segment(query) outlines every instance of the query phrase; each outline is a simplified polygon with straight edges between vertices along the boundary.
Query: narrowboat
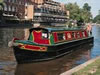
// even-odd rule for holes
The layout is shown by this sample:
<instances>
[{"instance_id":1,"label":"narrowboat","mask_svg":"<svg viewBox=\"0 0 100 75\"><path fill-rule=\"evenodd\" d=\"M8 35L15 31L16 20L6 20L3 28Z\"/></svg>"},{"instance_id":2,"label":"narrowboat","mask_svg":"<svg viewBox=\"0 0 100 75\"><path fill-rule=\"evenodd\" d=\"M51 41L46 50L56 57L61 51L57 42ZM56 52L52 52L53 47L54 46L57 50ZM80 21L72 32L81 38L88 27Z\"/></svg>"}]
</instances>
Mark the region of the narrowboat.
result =
<instances>
[{"instance_id":1,"label":"narrowboat","mask_svg":"<svg viewBox=\"0 0 100 75\"><path fill-rule=\"evenodd\" d=\"M30 34L28 40L21 40L14 38L13 41L13 48L15 56L17 62L19 63L34 62L47 60L54 59L58 57L62 56L72 51L73 49L74 48L86 43L93 43L93 39L92 35L89 35L87 31L85 30L87 29L80 29L82 28L76 29L60 28L33 28L31 29L30 30Z\"/></svg>"}]
</instances>

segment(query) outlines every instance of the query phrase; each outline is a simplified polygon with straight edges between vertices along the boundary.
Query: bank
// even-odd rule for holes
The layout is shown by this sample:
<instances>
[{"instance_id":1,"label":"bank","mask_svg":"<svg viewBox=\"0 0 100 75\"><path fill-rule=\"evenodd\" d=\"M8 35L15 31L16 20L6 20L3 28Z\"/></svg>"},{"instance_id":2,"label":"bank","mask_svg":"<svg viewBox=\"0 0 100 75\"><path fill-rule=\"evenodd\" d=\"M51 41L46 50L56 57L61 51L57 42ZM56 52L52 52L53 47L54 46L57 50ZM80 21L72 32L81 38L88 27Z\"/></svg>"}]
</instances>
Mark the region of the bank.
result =
<instances>
[{"instance_id":1,"label":"bank","mask_svg":"<svg viewBox=\"0 0 100 75\"><path fill-rule=\"evenodd\" d=\"M95 75L96 73L96 75L100 73L99 69L100 71L100 56L97 57L86 62L70 70L68 70L68 71L61 74L59 75Z\"/></svg>"}]
</instances>

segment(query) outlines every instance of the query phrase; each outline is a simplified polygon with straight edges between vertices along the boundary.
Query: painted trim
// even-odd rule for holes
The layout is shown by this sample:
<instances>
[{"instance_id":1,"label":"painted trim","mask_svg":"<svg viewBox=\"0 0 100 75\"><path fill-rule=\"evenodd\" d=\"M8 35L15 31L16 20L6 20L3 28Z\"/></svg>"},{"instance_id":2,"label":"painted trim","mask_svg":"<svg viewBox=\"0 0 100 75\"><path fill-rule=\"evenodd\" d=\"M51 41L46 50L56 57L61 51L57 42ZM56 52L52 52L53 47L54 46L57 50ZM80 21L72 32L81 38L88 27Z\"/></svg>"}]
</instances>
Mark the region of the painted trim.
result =
<instances>
[{"instance_id":1,"label":"painted trim","mask_svg":"<svg viewBox=\"0 0 100 75\"><path fill-rule=\"evenodd\" d=\"M19 44L19 48L27 50L36 51L47 51L47 47L37 46L33 45L29 45Z\"/></svg>"}]
</instances>

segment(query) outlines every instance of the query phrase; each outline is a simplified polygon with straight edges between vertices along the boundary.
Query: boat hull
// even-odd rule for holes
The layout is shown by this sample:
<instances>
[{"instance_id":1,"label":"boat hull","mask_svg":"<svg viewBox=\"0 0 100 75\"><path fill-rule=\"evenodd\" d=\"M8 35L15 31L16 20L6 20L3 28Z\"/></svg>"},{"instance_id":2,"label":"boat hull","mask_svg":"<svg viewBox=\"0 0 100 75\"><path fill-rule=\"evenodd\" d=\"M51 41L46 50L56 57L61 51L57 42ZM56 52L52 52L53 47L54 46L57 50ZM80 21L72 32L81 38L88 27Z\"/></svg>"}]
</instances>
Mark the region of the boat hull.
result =
<instances>
[{"instance_id":1,"label":"boat hull","mask_svg":"<svg viewBox=\"0 0 100 75\"><path fill-rule=\"evenodd\" d=\"M77 47L82 46L82 44L84 44L88 43L89 45L89 43L93 44L93 39L95 38L91 37L88 37L88 38L76 40L65 43L60 44L52 46L47 46L48 50L49 51L44 52L40 51L35 51L20 49L19 47L15 46L13 50L14 50L14 52L16 60L19 64L24 63L36 62L41 61L47 60L54 59L69 53L75 50L78 50L73 48L79 48Z\"/></svg>"}]
</instances>

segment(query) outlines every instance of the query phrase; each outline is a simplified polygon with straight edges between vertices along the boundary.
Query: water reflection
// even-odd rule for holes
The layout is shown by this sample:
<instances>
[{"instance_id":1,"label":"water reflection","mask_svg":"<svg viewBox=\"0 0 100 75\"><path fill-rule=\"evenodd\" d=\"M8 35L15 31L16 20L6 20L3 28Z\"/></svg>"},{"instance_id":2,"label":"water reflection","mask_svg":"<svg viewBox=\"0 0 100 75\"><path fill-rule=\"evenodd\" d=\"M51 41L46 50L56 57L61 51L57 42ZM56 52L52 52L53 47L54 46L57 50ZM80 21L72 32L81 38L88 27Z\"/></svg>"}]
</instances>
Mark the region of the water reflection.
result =
<instances>
[{"instance_id":1,"label":"water reflection","mask_svg":"<svg viewBox=\"0 0 100 75\"><path fill-rule=\"evenodd\" d=\"M17 35L21 33L22 34L21 30L22 32L23 30L24 29L10 28L0 28L0 75L15 75L16 63L16 61L13 54L14 54L12 48L8 48L8 42L12 40L13 37L17 37L22 35Z\"/></svg>"},{"instance_id":2,"label":"water reflection","mask_svg":"<svg viewBox=\"0 0 100 75\"><path fill-rule=\"evenodd\" d=\"M93 31L94 41L94 46L91 51L91 57L94 58L97 56L100 56L100 26L94 26L93 29L92 33Z\"/></svg>"}]
</instances>

